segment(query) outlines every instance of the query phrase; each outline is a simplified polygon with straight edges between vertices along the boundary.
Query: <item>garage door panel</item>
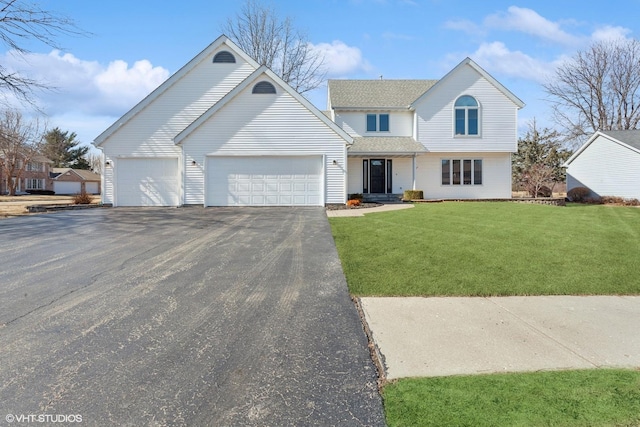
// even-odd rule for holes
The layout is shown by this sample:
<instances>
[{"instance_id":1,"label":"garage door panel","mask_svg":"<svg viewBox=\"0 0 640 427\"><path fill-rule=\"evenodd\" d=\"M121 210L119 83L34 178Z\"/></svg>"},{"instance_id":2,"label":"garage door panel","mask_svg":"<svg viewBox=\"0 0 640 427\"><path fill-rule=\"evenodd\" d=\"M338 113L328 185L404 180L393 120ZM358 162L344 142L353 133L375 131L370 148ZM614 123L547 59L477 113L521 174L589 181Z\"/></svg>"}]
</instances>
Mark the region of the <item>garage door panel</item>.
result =
<instances>
[{"instance_id":1,"label":"garage door panel","mask_svg":"<svg viewBox=\"0 0 640 427\"><path fill-rule=\"evenodd\" d=\"M178 158L164 158L138 159L119 159L117 163L117 170L116 205L121 206L177 206L179 198L178 191Z\"/></svg>"},{"instance_id":2,"label":"garage door panel","mask_svg":"<svg viewBox=\"0 0 640 427\"><path fill-rule=\"evenodd\" d=\"M270 206L313 205L321 205L323 200L321 196L322 183L322 156L307 157L285 156L261 157L243 156L241 157L210 157L207 162L207 204L212 206L245 205Z\"/></svg>"}]
</instances>

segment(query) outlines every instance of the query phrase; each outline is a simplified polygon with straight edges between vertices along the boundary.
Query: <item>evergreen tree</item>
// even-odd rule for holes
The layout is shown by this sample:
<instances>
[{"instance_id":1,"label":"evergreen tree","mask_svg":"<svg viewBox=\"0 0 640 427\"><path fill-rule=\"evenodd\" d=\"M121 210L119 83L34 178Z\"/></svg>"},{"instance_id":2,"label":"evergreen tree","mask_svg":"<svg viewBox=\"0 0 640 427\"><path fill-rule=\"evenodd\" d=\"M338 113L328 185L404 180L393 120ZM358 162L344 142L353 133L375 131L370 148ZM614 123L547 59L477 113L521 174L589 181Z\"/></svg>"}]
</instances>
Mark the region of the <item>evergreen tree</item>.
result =
<instances>
[{"instance_id":1,"label":"evergreen tree","mask_svg":"<svg viewBox=\"0 0 640 427\"><path fill-rule=\"evenodd\" d=\"M44 136L44 142L42 154L53 161L53 167L65 167L77 169L90 169L90 166L85 157L89 151L89 147L85 146L77 146L81 143L75 139L77 136L75 132L63 131L57 127L47 132Z\"/></svg>"}]
</instances>

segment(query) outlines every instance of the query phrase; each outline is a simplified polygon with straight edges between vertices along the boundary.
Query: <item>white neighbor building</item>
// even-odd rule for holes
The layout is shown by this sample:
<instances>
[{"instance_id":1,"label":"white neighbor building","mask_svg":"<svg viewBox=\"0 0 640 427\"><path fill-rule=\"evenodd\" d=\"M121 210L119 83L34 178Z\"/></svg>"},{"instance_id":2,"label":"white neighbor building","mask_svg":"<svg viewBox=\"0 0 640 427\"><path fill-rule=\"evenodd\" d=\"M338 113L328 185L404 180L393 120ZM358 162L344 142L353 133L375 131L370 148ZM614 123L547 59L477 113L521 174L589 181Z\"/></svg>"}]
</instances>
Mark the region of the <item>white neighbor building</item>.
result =
<instances>
[{"instance_id":1,"label":"white neighbor building","mask_svg":"<svg viewBox=\"0 0 640 427\"><path fill-rule=\"evenodd\" d=\"M102 202L119 206L169 206L192 205L217 206L289 206L293 205L318 206L345 202L349 193L363 193L367 196L399 195L406 189L424 190L425 198L511 198L511 154L517 150L517 112L524 104L470 59L466 59L440 80L330 80L327 115L321 112L268 69L258 65L225 36L221 36L93 141L104 153Z\"/></svg>"}]
</instances>

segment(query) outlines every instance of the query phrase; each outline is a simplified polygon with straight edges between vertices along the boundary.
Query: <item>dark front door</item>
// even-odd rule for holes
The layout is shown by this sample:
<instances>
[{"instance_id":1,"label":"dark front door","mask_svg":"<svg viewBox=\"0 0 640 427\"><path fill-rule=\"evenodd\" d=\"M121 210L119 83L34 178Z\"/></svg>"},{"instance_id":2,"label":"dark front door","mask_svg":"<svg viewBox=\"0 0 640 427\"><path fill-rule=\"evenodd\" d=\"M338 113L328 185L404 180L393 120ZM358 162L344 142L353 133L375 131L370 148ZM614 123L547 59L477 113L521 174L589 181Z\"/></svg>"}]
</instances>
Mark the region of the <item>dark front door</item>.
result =
<instances>
[{"instance_id":1,"label":"dark front door","mask_svg":"<svg viewBox=\"0 0 640 427\"><path fill-rule=\"evenodd\" d=\"M370 188L369 186L370 193L385 193L386 186L385 183L385 159L371 159L370 162Z\"/></svg>"}]
</instances>

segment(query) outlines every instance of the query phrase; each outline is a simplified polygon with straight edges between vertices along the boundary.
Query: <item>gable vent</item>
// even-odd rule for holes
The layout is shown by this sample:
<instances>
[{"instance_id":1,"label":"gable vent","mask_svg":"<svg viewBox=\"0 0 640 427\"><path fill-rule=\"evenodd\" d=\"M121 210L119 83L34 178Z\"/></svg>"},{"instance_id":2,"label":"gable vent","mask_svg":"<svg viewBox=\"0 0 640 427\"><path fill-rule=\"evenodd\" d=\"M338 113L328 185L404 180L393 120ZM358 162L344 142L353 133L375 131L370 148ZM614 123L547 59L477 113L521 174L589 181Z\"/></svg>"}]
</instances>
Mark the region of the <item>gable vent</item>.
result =
<instances>
[{"instance_id":1,"label":"gable vent","mask_svg":"<svg viewBox=\"0 0 640 427\"><path fill-rule=\"evenodd\" d=\"M274 86L274 85L269 82L265 81L261 81L254 86L252 92L254 94L276 94L276 90Z\"/></svg>"},{"instance_id":2,"label":"gable vent","mask_svg":"<svg viewBox=\"0 0 640 427\"><path fill-rule=\"evenodd\" d=\"M236 61L234 55L227 51L221 51L215 55L213 59L213 63L235 63Z\"/></svg>"}]
</instances>

